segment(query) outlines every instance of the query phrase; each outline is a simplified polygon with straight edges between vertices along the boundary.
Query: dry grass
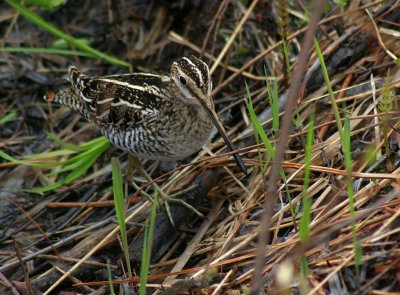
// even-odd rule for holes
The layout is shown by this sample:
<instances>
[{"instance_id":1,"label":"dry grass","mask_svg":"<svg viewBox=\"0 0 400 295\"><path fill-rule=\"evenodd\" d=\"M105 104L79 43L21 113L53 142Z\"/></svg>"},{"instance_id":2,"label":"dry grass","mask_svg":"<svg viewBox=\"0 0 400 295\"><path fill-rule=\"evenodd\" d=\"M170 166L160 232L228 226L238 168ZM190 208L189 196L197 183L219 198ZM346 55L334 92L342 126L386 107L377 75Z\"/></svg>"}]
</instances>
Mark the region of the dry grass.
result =
<instances>
[{"instance_id":1,"label":"dry grass","mask_svg":"<svg viewBox=\"0 0 400 295\"><path fill-rule=\"evenodd\" d=\"M288 20L279 20L271 1L238 1L183 1L182 7L176 2L169 7L147 2L99 1L97 5L84 0L80 9L69 2L57 12L37 11L59 28L75 37L92 37L92 47L132 64L135 71L166 71L175 58L190 54L201 55L213 70L214 98L217 109L229 128L230 138L237 144L250 175L244 175L225 151L221 139L217 138L186 162L167 169L160 163L146 162L145 167L168 193L174 193L196 183L199 188L185 194L207 218L203 220L182 211L177 229L171 229L165 221L164 211L160 209L148 285L150 293L181 294L203 292L210 294L245 294L251 288L265 197L273 212L268 244L264 249L265 261L262 265L262 285L266 293L337 294L392 294L400 290L399 275L400 262L399 231L400 199L398 195L399 153L397 94L400 72L397 66L400 8L397 2L372 1L362 6L351 5L342 10L334 4L327 4L319 24L318 41L322 49L341 118L347 113L350 119L352 170L351 178L347 177L341 141L315 50L311 50L301 90L296 98L295 126L291 128L282 164L287 182L278 184L278 203L271 201L266 184L272 174L271 163L262 174L259 152L266 161L266 147L255 140L245 102L247 98L244 81L249 85L255 110L272 142L279 137L270 129L272 117L265 85L264 66L270 80L277 79L279 87L279 110L283 113L291 83L283 53L280 28L284 25L290 66L297 67L301 42L307 27L304 7L289 7ZM57 286L58 291L73 290L88 294L95 291L109 293L106 262L110 260L115 290L129 288L124 277L123 258L114 217L110 159L112 154L125 161L126 155L111 147L83 177L66 186L40 195L23 191L56 181L56 176L45 176L47 171L0 160L0 290L23 292L45 291ZM47 53L2 53L0 59L0 149L17 158L59 148L43 132L48 129L65 141L80 144L98 136L94 128L67 109L49 105L40 98L53 89L62 87L67 65L74 64L95 75L117 73L127 71L98 60L75 56L52 55ZM0 6L1 47L50 47L55 38L33 26L3 2ZM151 185L139 183L140 190L126 186L128 234L133 268L139 274L143 226L152 206L140 192L152 193ZM303 191L307 126L312 108L316 110L310 184L307 194ZM300 243L299 226L304 195L312 196L310 235L308 243ZM383 112L380 106L382 94L393 92L393 109ZM347 185L349 181L354 185L355 213L351 214ZM355 266L354 238L362 245L361 265ZM304 277L300 271L300 261L303 254L308 260L308 274ZM137 276L132 279L135 289L139 280ZM385 143L390 147L390 154L385 154ZM383 122L390 125L384 134Z\"/></svg>"}]
</instances>

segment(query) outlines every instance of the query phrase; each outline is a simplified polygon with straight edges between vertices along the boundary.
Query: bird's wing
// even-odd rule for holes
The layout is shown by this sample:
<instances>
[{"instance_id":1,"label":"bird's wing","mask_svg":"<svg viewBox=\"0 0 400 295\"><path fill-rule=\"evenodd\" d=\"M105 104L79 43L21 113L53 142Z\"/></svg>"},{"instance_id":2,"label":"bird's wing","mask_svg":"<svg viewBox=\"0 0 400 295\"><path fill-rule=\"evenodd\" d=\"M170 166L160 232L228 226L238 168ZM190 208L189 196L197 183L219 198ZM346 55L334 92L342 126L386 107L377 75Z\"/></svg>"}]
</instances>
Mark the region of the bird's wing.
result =
<instances>
[{"instance_id":1,"label":"bird's wing","mask_svg":"<svg viewBox=\"0 0 400 295\"><path fill-rule=\"evenodd\" d=\"M75 68L70 68L70 79L73 86L79 96L84 102L87 111L91 114L91 118L101 125L108 125L129 127L141 124L146 121L150 120L156 116L166 96L163 85L162 76L147 74L132 74L108 76L93 78L83 75Z\"/></svg>"}]
</instances>

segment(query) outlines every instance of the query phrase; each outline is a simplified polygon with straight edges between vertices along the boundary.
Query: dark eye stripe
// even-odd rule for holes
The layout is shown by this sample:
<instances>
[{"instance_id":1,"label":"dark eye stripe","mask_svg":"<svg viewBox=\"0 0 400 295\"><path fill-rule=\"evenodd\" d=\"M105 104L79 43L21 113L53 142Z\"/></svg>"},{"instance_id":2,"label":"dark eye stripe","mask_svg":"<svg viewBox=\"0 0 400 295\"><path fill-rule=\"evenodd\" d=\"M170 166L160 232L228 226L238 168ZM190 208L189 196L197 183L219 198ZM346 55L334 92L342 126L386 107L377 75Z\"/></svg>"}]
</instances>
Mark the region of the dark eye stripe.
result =
<instances>
[{"instance_id":1,"label":"dark eye stripe","mask_svg":"<svg viewBox=\"0 0 400 295\"><path fill-rule=\"evenodd\" d=\"M181 70L188 76L193 80L194 80L198 87L201 87L201 77L198 75L202 75L200 70L197 65L192 62L187 58L183 58L178 61L178 64Z\"/></svg>"}]
</instances>

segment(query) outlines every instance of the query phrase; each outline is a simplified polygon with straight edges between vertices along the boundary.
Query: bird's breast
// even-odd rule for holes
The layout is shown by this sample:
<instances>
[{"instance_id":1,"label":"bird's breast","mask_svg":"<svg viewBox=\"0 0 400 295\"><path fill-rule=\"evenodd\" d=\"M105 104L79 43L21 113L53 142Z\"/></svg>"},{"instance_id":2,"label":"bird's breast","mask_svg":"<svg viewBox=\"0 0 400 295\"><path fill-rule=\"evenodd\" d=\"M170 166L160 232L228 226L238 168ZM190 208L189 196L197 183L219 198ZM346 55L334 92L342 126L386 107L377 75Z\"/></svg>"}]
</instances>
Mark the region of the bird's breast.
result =
<instances>
[{"instance_id":1,"label":"bird's breast","mask_svg":"<svg viewBox=\"0 0 400 295\"><path fill-rule=\"evenodd\" d=\"M168 110L160 110L157 118L138 126L133 126L130 128L119 128L115 126L105 129L100 130L114 144L120 148L141 158L157 160L176 160L185 158L199 150L207 141L213 128L213 124L207 113L201 106L194 105L170 107Z\"/></svg>"}]
</instances>

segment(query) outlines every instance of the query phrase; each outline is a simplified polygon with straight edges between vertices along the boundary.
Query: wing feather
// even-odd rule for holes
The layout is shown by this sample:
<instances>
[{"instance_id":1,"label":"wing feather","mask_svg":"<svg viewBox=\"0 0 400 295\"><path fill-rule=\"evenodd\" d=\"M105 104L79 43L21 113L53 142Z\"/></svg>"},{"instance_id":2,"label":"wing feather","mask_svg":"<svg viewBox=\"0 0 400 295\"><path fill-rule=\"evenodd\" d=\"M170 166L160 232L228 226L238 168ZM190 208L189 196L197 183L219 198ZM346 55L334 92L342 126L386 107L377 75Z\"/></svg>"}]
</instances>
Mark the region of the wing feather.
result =
<instances>
[{"instance_id":1,"label":"wing feather","mask_svg":"<svg viewBox=\"0 0 400 295\"><path fill-rule=\"evenodd\" d=\"M156 116L167 94L163 83L163 77L151 74L131 74L108 76L96 78L89 77L81 73L76 68L71 67L69 71L71 84L83 102L92 119L101 125L108 125L129 127L141 124L147 120Z\"/></svg>"}]
</instances>

